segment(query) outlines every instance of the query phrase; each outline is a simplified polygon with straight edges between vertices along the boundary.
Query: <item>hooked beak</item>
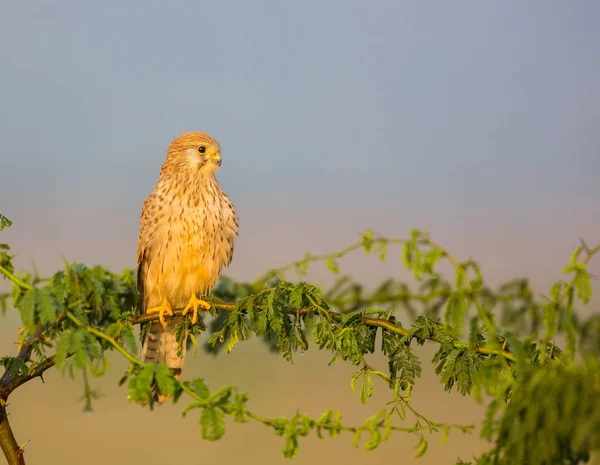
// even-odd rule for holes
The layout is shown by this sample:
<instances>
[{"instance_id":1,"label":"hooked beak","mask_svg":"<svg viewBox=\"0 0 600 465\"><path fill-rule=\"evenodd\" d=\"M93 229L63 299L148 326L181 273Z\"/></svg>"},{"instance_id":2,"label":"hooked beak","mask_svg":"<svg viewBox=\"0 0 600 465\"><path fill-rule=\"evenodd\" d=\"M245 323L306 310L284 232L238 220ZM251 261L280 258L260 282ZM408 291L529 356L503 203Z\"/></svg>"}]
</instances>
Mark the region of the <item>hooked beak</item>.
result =
<instances>
[{"instance_id":1,"label":"hooked beak","mask_svg":"<svg viewBox=\"0 0 600 465\"><path fill-rule=\"evenodd\" d=\"M221 166L222 161L221 159L220 152L217 152L210 156L211 161L215 162L218 166Z\"/></svg>"}]
</instances>

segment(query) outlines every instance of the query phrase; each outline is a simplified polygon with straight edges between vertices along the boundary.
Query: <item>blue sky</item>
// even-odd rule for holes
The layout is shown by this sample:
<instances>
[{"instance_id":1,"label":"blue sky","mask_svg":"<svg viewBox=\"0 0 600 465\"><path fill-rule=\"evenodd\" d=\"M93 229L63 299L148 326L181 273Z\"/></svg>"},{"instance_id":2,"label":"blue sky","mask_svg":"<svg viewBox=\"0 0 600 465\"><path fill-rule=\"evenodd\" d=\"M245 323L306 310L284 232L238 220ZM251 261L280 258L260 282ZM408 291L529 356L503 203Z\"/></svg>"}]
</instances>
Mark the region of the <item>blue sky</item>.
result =
<instances>
[{"instance_id":1,"label":"blue sky","mask_svg":"<svg viewBox=\"0 0 600 465\"><path fill-rule=\"evenodd\" d=\"M33 258L44 270L60 266L61 256L118 268L134 264L140 207L154 185L169 141L183 131L198 130L212 133L222 144L224 162L218 178L235 203L241 218L241 233L231 273L245 278L303 255L305 250L322 251L354 241L366 226L388 236L404 235L413 227L430 227L437 239L460 253L482 259L499 278L535 272L552 264L554 277L581 235L593 242L600 237L599 201L600 33L596 22L600 9L596 2L406 2L394 1L122 2L7 2L0 23L0 102L0 210L16 222L9 237L26 267Z\"/></svg>"}]
</instances>

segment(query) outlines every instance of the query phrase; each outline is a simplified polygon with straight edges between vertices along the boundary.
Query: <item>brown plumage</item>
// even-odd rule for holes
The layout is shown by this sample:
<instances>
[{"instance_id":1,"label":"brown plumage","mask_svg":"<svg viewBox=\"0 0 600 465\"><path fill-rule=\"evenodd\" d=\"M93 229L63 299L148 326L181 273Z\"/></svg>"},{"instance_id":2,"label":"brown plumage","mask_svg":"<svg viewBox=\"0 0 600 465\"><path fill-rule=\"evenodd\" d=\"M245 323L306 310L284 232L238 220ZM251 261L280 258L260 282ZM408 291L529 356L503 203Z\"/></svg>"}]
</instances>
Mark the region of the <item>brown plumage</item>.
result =
<instances>
[{"instance_id":1,"label":"brown plumage","mask_svg":"<svg viewBox=\"0 0 600 465\"><path fill-rule=\"evenodd\" d=\"M176 327L181 321L181 317L165 319L175 309L185 308L193 311L192 321L196 320L198 307L206 308L208 304L196 297L209 294L216 282L223 266L228 266L231 261L238 228L238 221L233 204L217 183L215 174L221 164L220 147L217 141L207 134L196 132L189 132L181 135L171 142L156 186L143 205L137 254L139 306L141 314L158 312L161 321L150 323L144 340L142 353L144 361L157 363L166 362L179 379L183 367L185 347L179 357L175 333ZM155 400L162 404L166 398L157 394L156 387L153 391Z\"/></svg>"}]
</instances>

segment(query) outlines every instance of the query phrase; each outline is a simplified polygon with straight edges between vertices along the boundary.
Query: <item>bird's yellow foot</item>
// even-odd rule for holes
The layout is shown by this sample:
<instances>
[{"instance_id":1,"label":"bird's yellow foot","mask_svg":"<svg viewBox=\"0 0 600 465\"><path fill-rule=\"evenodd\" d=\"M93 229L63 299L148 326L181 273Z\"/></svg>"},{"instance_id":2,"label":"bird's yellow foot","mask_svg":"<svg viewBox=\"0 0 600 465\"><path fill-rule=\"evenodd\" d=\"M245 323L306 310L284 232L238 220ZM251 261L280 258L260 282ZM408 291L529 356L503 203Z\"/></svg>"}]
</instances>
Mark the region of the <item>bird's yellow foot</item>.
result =
<instances>
[{"instance_id":1,"label":"bird's yellow foot","mask_svg":"<svg viewBox=\"0 0 600 465\"><path fill-rule=\"evenodd\" d=\"M186 316L190 309L193 310L192 320L192 324L196 323L198 319L198 307L201 307L206 310L210 309L211 305L207 302L203 300L197 298L195 293L192 293L190 300L186 306L183 311L183 315Z\"/></svg>"},{"instance_id":2,"label":"bird's yellow foot","mask_svg":"<svg viewBox=\"0 0 600 465\"><path fill-rule=\"evenodd\" d=\"M165 318L165 314L170 315L168 316L173 316L173 312L172 308L170 304L166 298L164 298L160 306L154 307L146 311L147 314L155 313L159 313L159 320L162 326L166 328L168 324Z\"/></svg>"}]
</instances>

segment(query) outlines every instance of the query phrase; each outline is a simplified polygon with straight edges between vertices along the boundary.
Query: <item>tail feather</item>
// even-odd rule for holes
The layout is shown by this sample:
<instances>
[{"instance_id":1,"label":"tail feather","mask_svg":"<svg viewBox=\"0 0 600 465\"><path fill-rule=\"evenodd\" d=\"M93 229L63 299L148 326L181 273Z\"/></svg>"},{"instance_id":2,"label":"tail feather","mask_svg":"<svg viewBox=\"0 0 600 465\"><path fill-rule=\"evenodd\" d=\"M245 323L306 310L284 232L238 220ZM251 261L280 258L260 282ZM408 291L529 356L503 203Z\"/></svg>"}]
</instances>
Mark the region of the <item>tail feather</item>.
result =
<instances>
[{"instance_id":1,"label":"tail feather","mask_svg":"<svg viewBox=\"0 0 600 465\"><path fill-rule=\"evenodd\" d=\"M176 329L181 321L181 317L170 319L167 328L163 327L159 322L154 322L150 323L144 339L142 350L142 357L144 362L161 363L166 363L168 367L172 370L176 379L180 380L183 369L186 349L185 344L183 345L181 355L177 355L178 345L176 338ZM155 381L152 386L152 395L155 401L159 404L164 403L169 397L161 394Z\"/></svg>"}]
</instances>

